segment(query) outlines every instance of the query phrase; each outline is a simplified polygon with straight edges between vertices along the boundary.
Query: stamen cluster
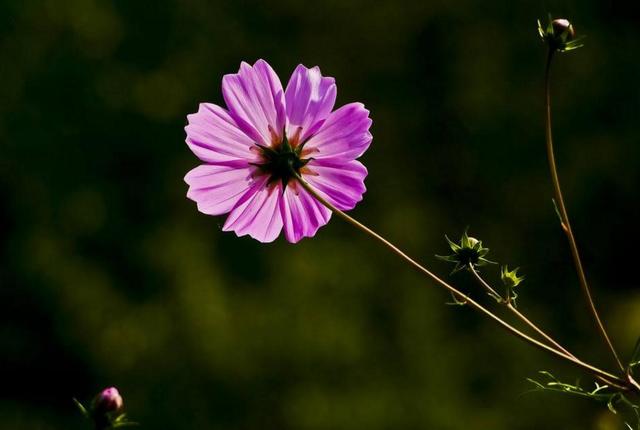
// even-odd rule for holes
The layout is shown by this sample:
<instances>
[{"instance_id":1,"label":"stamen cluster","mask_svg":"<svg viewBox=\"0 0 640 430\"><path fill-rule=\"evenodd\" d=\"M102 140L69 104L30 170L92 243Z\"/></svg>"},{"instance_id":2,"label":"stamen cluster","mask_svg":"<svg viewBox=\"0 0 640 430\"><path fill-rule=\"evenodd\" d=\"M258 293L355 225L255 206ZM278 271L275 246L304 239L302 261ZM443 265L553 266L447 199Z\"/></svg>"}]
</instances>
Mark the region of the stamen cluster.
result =
<instances>
[{"instance_id":1,"label":"stamen cluster","mask_svg":"<svg viewBox=\"0 0 640 430\"><path fill-rule=\"evenodd\" d=\"M304 144L300 144L292 146L285 133L281 143L271 146L267 146L256 144L260 149L263 160L261 163L253 163L257 166L265 173L270 175L269 182L282 181L283 190L292 178L300 174L300 171L312 158L305 159L301 158L301 154Z\"/></svg>"}]
</instances>

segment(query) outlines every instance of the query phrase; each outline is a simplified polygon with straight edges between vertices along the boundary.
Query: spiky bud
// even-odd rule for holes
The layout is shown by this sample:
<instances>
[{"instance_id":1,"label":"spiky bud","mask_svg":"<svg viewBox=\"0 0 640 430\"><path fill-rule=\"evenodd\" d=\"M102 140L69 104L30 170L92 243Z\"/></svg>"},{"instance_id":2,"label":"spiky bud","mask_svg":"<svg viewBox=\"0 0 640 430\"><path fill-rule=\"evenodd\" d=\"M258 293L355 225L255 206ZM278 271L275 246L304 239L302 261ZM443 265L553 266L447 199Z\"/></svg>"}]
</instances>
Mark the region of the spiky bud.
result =
<instances>
[{"instance_id":1,"label":"spiky bud","mask_svg":"<svg viewBox=\"0 0 640 430\"><path fill-rule=\"evenodd\" d=\"M436 255L438 259L455 264L452 274L466 268L480 266L491 263L492 264L496 264L484 257L489 253L489 248L484 248L481 241L473 237L468 236L466 229L458 243L452 242L445 234L445 237L453 254L444 256Z\"/></svg>"},{"instance_id":2,"label":"spiky bud","mask_svg":"<svg viewBox=\"0 0 640 430\"><path fill-rule=\"evenodd\" d=\"M501 279L503 283L506 287L510 289L514 288L518 285L524 280L524 276L517 276L517 271L518 273L519 268L515 268L515 269L509 272L508 267L509 266L505 265L501 267Z\"/></svg>"}]
</instances>

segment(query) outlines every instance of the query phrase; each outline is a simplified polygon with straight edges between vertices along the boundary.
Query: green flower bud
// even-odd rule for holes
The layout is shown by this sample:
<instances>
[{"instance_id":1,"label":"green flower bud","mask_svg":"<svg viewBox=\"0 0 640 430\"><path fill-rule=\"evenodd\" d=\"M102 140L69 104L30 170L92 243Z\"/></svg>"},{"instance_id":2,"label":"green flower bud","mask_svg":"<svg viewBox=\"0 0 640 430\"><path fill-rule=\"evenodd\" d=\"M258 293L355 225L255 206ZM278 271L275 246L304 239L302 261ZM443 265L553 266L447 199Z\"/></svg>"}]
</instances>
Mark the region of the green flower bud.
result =
<instances>
[{"instance_id":1,"label":"green flower bud","mask_svg":"<svg viewBox=\"0 0 640 430\"><path fill-rule=\"evenodd\" d=\"M438 259L455 264L452 274L471 266L475 267L487 264L495 264L495 263L484 258L489 252L489 248L484 248L481 241L473 237L468 236L466 229L458 243L451 241L445 234L445 237L453 254L444 256L436 255Z\"/></svg>"},{"instance_id":2,"label":"green flower bud","mask_svg":"<svg viewBox=\"0 0 640 430\"><path fill-rule=\"evenodd\" d=\"M524 276L518 277L516 272L520 269L516 267L513 271L509 271L507 265L501 266L501 279L504 285L509 289L515 288L518 285L524 280Z\"/></svg>"}]
</instances>

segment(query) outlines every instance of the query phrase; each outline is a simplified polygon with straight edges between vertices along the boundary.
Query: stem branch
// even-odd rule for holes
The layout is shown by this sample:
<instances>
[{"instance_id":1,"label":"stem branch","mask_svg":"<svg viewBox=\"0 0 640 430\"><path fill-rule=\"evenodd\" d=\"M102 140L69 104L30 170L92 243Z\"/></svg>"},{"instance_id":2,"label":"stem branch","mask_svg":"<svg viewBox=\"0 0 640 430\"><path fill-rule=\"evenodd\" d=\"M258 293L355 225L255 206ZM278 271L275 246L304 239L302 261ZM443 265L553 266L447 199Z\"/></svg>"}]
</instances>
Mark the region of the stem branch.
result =
<instances>
[{"instance_id":1,"label":"stem branch","mask_svg":"<svg viewBox=\"0 0 640 430\"><path fill-rule=\"evenodd\" d=\"M566 354L575 358L570 352L542 330L517 309L510 301L504 300L501 302L518 318L559 350ZM483 279L473 265L469 265L468 268L480 285L490 293L495 295L496 293L494 289Z\"/></svg>"},{"instance_id":2,"label":"stem branch","mask_svg":"<svg viewBox=\"0 0 640 430\"><path fill-rule=\"evenodd\" d=\"M531 337L509 324L475 301L428 270L410 257L393 244L377 233L358 221L337 208L322 196L296 172L293 172L298 181L305 190L337 216L380 242L419 271L428 277L460 299L468 304L495 322L503 328L512 334L540 349L548 352L598 376L600 376L624 386L628 382L616 376L584 362L553 347L547 345Z\"/></svg>"},{"instance_id":3,"label":"stem branch","mask_svg":"<svg viewBox=\"0 0 640 430\"><path fill-rule=\"evenodd\" d=\"M560 344L516 308L510 300L502 300L501 303L506 306L508 310L514 314L517 318L528 326L553 346L567 355L576 359L578 358ZM487 290L490 295L497 295L496 291L482 278L474 266L470 264L468 267L471 272L480 285ZM621 389L626 389L626 387L620 385L615 382L600 375L596 375L597 378L609 385Z\"/></svg>"}]
</instances>

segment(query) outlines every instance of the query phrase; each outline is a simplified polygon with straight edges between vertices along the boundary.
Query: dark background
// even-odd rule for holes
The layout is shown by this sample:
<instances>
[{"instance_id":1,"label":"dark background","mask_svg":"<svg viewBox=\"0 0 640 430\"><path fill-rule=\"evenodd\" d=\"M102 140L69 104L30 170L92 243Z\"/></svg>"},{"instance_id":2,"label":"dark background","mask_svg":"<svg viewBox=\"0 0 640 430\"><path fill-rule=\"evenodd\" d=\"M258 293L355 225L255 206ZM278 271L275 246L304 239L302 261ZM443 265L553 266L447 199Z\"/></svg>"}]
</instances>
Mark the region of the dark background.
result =
<instances>
[{"instance_id":1,"label":"dark background","mask_svg":"<svg viewBox=\"0 0 640 430\"><path fill-rule=\"evenodd\" d=\"M291 246L282 238L268 246L219 230L224 219L201 215L185 196L184 173L199 163L184 144L186 116L202 101L221 103L221 75L235 72L242 60L267 59L285 83L296 64L318 65L338 82L338 105L361 100L372 112L374 142L362 159L369 169L368 192L353 213L445 277L451 268L433 257L447 251L443 236L459 237L466 225L493 250L489 257L520 268L527 277L520 290L520 308L586 359L609 369L614 367L590 321L553 208L544 146L542 77L545 49L536 32L536 20L549 12L572 19L578 32L588 35L585 48L560 56L554 68L554 122L558 161L570 213L596 299L621 354L627 359L640 330L640 295L638 273L640 154L638 123L640 14L637 7L609 1L304 1L21 1L1 0L0 9L0 429L88 429L70 398L87 400L105 386L115 385L122 391L130 416L149 429L618 429L622 426L603 406L551 394L529 393L525 378L550 369L568 381L592 379L509 336L470 309L444 306L450 297L358 231L335 218L313 238ZM482 296L464 272L451 279L460 287ZM497 266L483 271L497 283Z\"/></svg>"}]
</instances>

